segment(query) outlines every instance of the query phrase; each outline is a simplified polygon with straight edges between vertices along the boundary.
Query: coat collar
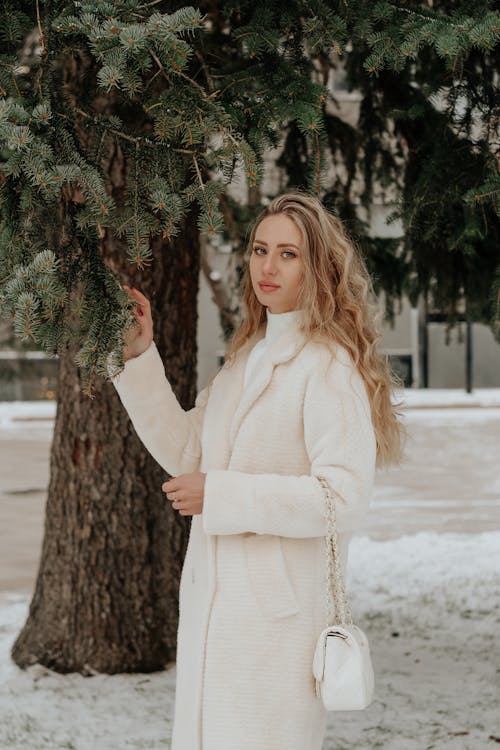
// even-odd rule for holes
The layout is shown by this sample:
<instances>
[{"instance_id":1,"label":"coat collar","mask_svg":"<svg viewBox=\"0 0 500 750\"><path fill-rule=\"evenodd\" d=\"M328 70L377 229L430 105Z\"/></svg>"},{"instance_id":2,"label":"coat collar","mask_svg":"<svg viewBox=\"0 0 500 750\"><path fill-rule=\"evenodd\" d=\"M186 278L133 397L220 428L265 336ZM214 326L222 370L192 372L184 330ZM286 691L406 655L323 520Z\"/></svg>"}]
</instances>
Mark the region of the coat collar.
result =
<instances>
[{"instance_id":1,"label":"coat collar","mask_svg":"<svg viewBox=\"0 0 500 750\"><path fill-rule=\"evenodd\" d=\"M255 344L265 336L265 325L260 328L243 346L236 355L236 359L233 365L232 382L234 386L235 399L229 434L229 439L232 446L245 415L271 382L275 366L288 361L297 355L307 342L307 337L300 330L300 317L283 332L268 343L266 353L261 362L259 368L243 389L244 374L250 352Z\"/></svg>"}]
</instances>

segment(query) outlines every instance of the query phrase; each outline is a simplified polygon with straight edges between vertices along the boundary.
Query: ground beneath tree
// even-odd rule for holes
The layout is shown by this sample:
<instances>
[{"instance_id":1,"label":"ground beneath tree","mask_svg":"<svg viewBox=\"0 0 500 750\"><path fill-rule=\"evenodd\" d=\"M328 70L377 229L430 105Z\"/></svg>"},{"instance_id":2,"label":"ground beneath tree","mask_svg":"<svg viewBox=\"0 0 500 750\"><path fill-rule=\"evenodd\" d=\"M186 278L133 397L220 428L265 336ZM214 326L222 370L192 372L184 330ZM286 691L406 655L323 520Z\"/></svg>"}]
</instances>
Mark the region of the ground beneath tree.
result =
<instances>
[{"instance_id":1,"label":"ground beneath tree","mask_svg":"<svg viewBox=\"0 0 500 750\"><path fill-rule=\"evenodd\" d=\"M376 698L366 711L330 713L324 750L481 750L500 746L500 479L497 459L500 434L499 391L478 393L475 399L441 391L440 408L429 408L436 393L409 395L418 407L405 412L409 433L405 466L378 474L374 500L364 528L351 542L347 581L354 618L369 636L376 677ZM26 405L27 422L16 419L22 406L0 405L0 631L0 750L168 750L175 685L175 664L156 674L82 677L76 674L62 676L36 666L22 672L9 659L10 646L25 619L40 547L51 429L51 418L33 420L34 410Z\"/></svg>"}]
</instances>

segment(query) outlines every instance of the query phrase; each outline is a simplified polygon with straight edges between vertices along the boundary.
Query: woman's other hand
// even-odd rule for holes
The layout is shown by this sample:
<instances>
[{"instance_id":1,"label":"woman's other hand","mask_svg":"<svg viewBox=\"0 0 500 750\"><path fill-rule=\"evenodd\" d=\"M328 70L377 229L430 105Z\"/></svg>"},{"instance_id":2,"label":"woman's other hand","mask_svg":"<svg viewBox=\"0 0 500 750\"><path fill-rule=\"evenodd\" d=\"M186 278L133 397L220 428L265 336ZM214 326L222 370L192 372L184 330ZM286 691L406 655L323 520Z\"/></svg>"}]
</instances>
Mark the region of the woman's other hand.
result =
<instances>
[{"instance_id":1,"label":"woman's other hand","mask_svg":"<svg viewBox=\"0 0 500 750\"><path fill-rule=\"evenodd\" d=\"M174 509L179 511L180 515L192 515L201 514L203 509L204 487L206 474L201 472L192 472L173 477L163 483L162 490L167 494L167 499L171 501Z\"/></svg>"},{"instance_id":2,"label":"woman's other hand","mask_svg":"<svg viewBox=\"0 0 500 750\"><path fill-rule=\"evenodd\" d=\"M124 361L138 356L145 352L148 348L153 340L153 322L151 312L151 307L148 298L135 288L123 285L123 288L133 297L137 304L133 311L139 324L130 327L125 334L124 340L123 357Z\"/></svg>"}]
</instances>

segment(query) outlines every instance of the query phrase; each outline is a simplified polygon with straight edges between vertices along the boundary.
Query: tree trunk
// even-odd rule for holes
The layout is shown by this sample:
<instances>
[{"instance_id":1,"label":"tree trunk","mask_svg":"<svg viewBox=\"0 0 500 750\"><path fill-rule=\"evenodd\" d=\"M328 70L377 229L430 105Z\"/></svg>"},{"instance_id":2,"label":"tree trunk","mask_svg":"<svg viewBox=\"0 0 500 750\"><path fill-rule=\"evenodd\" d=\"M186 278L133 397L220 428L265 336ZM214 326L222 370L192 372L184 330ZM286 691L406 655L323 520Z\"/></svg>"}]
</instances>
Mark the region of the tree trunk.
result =
<instances>
[{"instance_id":1,"label":"tree trunk","mask_svg":"<svg viewBox=\"0 0 500 750\"><path fill-rule=\"evenodd\" d=\"M59 672L106 673L156 670L175 659L178 618L178 587L187 541L190 520L173 511L160 487L169 475L159 467L140 442L110 380L96 381L94 399L83 394L80 372L73 359L78 348L73 344L60 355L56 421L51 453L50 477L41 560L28 618L12 649L12 658L21 668L37 662ZM151 300L156 344L166 365L166 373L183 409L192 407L196 394L196 345L199 266L199 236L195 209L187 215L178 239L169 242L158 238L151 241L151 270L144 273L127 260L123 243L106 229L100 235L100 256L121 281L139 287ZM141 108L122 103L116 91L105 94L96 88L96 62L82 49L73 49L51 66L54 111L71 109L71 118L82 152L88 153L95 137L87 119L78 120L83 111L99 114L116 113L138 133L151 134L152 123L145 121ZM119 210L135 176L127 150L118 137L100 151L107 187ZM85 200L77 184L61 204L60 228L54 223L55 243L62 243L61 237L74 231L70 206ZM63 246L61 253L63 262L68 262Z\"/></svg>"},{"instance_id":2,"label":"tree trunk","mask_svg":"<svg viewBox=\"0 0 500 750\"><path fill-rule=\"evenodd\" d=\"M94 401L82 395L78 369L73 362L74 351L67 351L60 359L57 414L51 456L51 469L41 561L28 619L13 647L12 658L21 667L37 662L58 671L98 672L147 671L159 669L175 658L178 611L178 584L186 545L189 520L172 511L160 486L168 476L143 448L111 382L102 381L97 387ZM199 267L197 222L191 217L174 248L158 242L154 250L154 273L137 283L152 301L156 343L167 365L167 375L184 409L193 404L196 393L196 306Z\"/></svg>"}]
</instances>

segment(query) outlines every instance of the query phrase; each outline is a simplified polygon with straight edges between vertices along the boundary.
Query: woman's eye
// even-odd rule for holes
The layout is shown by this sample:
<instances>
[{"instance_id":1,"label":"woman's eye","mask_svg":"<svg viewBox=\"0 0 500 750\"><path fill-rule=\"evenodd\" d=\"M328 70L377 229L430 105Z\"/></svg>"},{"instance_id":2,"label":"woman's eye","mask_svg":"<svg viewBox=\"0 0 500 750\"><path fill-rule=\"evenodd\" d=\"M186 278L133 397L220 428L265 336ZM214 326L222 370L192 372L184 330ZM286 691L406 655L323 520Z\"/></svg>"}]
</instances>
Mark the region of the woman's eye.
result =
<instances>
[{"instance_id":1,"label":"woman's eye","mask_svg":"<svg viewBox=\"0 0 500 750\"><path fill-rule=\"evenodd\" d=\"M259 255L262 254L258 251L263 250L265 253L265 249L261 247L254 247L254 252ZM293 257L296 257L296 254L292 251L290 251L286 250L282 252L285 254L287 254Z\"/></svg>"}]
</instances>

